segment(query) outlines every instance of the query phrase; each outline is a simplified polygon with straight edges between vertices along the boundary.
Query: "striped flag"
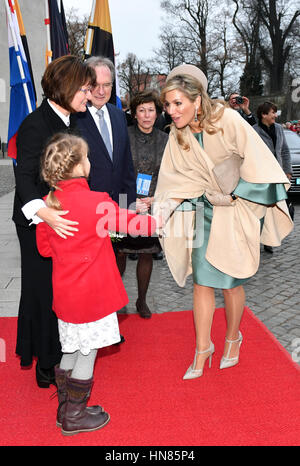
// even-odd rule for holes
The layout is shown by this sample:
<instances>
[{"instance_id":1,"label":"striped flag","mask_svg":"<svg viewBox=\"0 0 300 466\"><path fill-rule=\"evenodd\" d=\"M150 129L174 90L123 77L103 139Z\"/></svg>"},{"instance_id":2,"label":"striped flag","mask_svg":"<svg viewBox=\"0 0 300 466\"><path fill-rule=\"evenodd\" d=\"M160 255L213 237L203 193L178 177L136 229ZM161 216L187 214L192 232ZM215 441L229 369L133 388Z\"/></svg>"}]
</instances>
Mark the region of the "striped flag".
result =
<instances>
[{"instance_id":1,"label":"striped flag","mask_svg":"<svg viewBox=\"0 0 300 466\"><path fill-rule=\"evenodd\" d=\"M46 52L46 64L59 57L69 54L68 35L63 4L63 0L48 0L47 7L45 23L48 29L48 48Z\"/></svg>"},{"instance_id":2,"label":"striped flag","mask_svg":"<svg viewBox=\"0 0 300 466\"><path fill-rule=\"evenodd\" d=\"M92 56L101 56L109 58L115 65L115 57L112 33L109 5L108 0L93 0L92 8L85 40L85 58ZM120 108L122 108L119 96L118 80L117 75L117 69L116 72L116 77L112 91L111 103L115 104Z\"/></svg>"},{"instance_id":3,"label":"striped flag","mask_svg":"<svg viewBox=\"0 0 300 466\"><path fill-rule=\"evenodd\" d=\"M37 100L33 74L30 56L27 38L22 16L18 0L14 0L14 4L17 17L20 31L21 38L29 70L34 91L35 96L35 100Z\"/></svg>"},{"instance_id":4,"label":"striped flag","mask_svg":"<svg viewBox=\"0 0 300 466\"><path fill-rule=\"evenodd\" d=\"M8 25L8 40L9 50L10 72L10 84L11 88L10 95L10 107L8 133L8 156L16 160L17 153L16 144L17 133L20 125L26 116L36 108L36 102L34 86L32 80L28 63L21 36L21 30L24 42L25 31L23 27L23 22L19 6L17 0L5 0L5 4L7 13ZM15 9L18 8L18 15ZM27 48L28 57L29 56L28 47Z\"/></svg>"}]
</instances>

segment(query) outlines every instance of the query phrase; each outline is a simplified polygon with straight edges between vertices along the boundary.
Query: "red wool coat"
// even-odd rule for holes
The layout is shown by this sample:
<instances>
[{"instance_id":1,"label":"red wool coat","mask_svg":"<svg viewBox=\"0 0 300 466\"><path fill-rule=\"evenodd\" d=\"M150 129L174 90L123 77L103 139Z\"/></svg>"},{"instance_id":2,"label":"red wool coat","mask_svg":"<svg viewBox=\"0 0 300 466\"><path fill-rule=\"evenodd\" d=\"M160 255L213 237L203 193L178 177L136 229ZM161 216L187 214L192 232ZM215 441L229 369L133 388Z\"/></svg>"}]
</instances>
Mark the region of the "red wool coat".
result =
<instances>
[{"instance_id":1,"label":"red wool coat","mask_svg":"<svg viewBox=\"0 0 300 466\"><path fill-rule=\"evenodd\" d=\"M53 285L53 309L59 319L72 323L85 323L95 321L120 309L128 303L128 298L117 265L108 230L122 233L150 235L155 232L155 222L152 216L138 215L132 211L122 209L105 193L90 191L89 187L85 178L76 178L58 183L61 190L56 190L55 194L60 201L63 209L69 211L65 218L78 221L78 231L71 237L64 239L58 236L53 229L45 223L38 224L36 232L37 244L40 255L47 257L52 257L53 265L52 281Z\"/></svg>"}]
</instances>

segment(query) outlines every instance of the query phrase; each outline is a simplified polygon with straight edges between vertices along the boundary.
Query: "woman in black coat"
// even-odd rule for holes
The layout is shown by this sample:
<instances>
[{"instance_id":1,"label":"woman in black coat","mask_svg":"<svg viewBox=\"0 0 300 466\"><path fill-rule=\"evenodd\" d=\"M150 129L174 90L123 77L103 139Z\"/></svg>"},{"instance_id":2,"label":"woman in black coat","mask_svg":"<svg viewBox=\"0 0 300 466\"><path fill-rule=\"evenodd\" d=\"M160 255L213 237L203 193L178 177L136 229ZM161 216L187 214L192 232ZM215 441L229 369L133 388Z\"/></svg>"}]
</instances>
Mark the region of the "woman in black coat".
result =
<instances>
[{"instance_id":1,"label":"woman in black coat","mask_svg":"<svg viewBox=\"0 0 300 466\"><path fill-rule=\"evenodd\" d=\"M87 98L90 97L90 84L94 82L94 73L76 57L69 55L58 58L49 64L42 79L42 86L45 97L40 107L25 118L18 131L17 144L17 164L15 169L16 185L13 214L13 219L15 223L21 251L21 296L19 308L16 352L20 357L21 366L28 366L32 364L33 357L37 357L36 376L38 385L44 388L55 382L54 373L54 367L61 360L61 353L56 316L52 310L52 260L39 255L36 245L36 224L45 220L58 234L64 238L73 234L76 229L76 222L64 219L65 212L47 208L42 198L50 189L40 178L40 160L44 147L51 136L58 132L76 132L75 126L74 113L86 111Z\"/></svg>"}]
</instances>

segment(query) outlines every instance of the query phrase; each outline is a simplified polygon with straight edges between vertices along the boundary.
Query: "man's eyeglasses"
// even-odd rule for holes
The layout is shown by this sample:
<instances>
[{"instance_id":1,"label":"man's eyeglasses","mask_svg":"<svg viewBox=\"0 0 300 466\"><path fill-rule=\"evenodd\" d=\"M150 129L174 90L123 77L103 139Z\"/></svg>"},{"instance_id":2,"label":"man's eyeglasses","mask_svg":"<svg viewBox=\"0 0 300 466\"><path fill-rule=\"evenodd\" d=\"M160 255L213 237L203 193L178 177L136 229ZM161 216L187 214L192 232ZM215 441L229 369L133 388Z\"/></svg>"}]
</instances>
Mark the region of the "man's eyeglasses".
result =
<instances>
[{"instance_id":1,"label":"man's eyeglasses","mask_svg":"<svg viewBox=\"0 0 300 466\"><path fill-rule=\"evenodd\" d=\"M97 84L93 87L93 90L100 90L102 87L104 90L108 90L112 87L113 83L109 82L111 83Z\"/></svg>"}]
</instances>

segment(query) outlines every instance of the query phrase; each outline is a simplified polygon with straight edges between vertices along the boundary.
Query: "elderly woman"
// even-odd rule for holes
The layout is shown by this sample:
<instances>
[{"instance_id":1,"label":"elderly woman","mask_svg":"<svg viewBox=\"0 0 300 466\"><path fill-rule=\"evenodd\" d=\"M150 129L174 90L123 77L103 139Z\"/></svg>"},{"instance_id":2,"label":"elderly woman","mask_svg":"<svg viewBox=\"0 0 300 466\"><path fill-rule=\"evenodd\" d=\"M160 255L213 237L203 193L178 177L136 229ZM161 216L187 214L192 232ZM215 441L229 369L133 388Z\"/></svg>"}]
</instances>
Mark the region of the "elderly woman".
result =
<instances>
[{"instance_id":1,"label":"elderly woman","mask_svg":"<svg viewBox=\"0 0 300 466\"><path fill-rule=\"evenodd\" d=\"M39 387L48 388L50 383L55 383L54 366L61 360L61 351L58 334L57 319L52 309L52 264L51 259L40 257L36 245L36 224L42 221L47 222L58 234L64 238L73 234L76 222L63 218L67 212L59 211L46 207L42 197L48 193L49 187L40 179L40 159L47 141L53 134L64 131L69 132L75 132L74 113L86 111L87 100L90 95L90 85L94 83L94 73L76 57L69 55L58 58L50 63L46 69L42 79L42 86L45 98L39 108L26 117L19 129L17 141L16 189L14 202L13 219L15 223L21 251L21 296L19 308L17 341L16 352L20 357L21 366L27 366L31 365L33 357L37 357L36 378Z\"/></svg>"},{"instance_id":2,"label":"elderly woman","mask_svg":"<svg viewBox=\"0 0 300 466\"><path fill-rule=\"evenodd\" d=\"M259 264L260 242L277 246L293 227L285 202L289 181L274 157L248 123L244 121L238 113L224 106L222 102L210 100L207 94L207 80L202 71L192 65L182 65L172 70L167 79L161 98L173 121L168 142L161 165L155 197L156 210L166 221L161 233L161 241L171 272L179 285L184 286L186 278L192 272L194 285L194 321L196 336L196 353L192 364L184 375L184 379L192 379L202 376L206 358L210 363L215 348L210 336L215 304L214 288L219 288L223 290L226 311L227 327L224 351L220 365L221 370L238 364L242 335L239 329L245 302L243 283L256 272Z\"/></svg>"},{"instance_id":3,"label":"elderly woman","mask_svg":"<svg viewBox=\"0 0 300 466\"><path fill-rule=\"evenodd\" d=\"M158 174L163 153L168 139L168 135L162 131L154 127L158 115L161 114L162 106L156 92L150 89L139 93L134 97L130 105L131 115L134 121L134 125L128 128L132 157L137 179L137 210L144 212L149 210L153 201L154 192L156 187ZM151 312L146 302L146 296L151 276L153 264L153 259L152 254L160 252L161 248L159 243L158 238L144 237L140 237L134 238L129 236L123 239L118 249L118 264L122 275L126 267L126 253L138 253L137 271L138 297L136 303L136 308L139 314L143 318L151 318Z\"/></svg>"}]
</instances>

